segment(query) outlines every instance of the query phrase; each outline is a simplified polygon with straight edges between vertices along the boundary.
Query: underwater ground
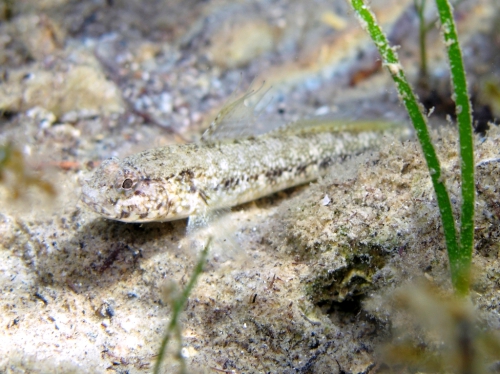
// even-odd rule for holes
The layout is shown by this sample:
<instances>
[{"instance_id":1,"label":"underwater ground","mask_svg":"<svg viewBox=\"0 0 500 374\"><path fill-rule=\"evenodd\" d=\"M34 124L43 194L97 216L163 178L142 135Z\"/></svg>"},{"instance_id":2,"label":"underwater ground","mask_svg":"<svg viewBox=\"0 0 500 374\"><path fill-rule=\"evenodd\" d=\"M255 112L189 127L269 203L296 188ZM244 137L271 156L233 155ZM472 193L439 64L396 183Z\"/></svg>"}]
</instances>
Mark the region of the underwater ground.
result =
<instances>
[{"instance_id":1,"label":"underwater ground","mask_svg":"<svg viewBox=\"0 0 500 374\"><path fill-rule=\"evenodd\" d=\"M0 373L134 373L151 372L171 314L174 289L184 287L193 270L205 232L194 238L186 234L187 220L162 223L130 224L102 219L79 202L80 184L105 158L121 157L152 147L196 141L232 93L264 80L273 87L258 124L265 129L285 122L321 115L344 120L379 120L409 124L390 78L381 65L374 47L343 0L291 1L100 0L90 1L57 0L0 2ZM500 131L493 123L500 115L500 4L495 0L463 0L454 7L471 90L477 129L475 148L477 204L471 302L465 306L450 301L451 286L444 240L431 181L418 144L413 139L385 138L381 148L350 157L335 165L323 179L237 207L221 215L207 229L215 238L204 269L182 315L182 352L189 373L358 373L399 372L466 372L460 361L484 372L499 372L500 286ZM414 1L374 0L370 3L398 53L427 110L455 212L460 208L458 171L460 166L446 60L432 2L425 7L427 67L423 75L418 30L419 20ZM166 373L179 372L178 341L171 343L162 370Z\"/></svg>"}]
</instances>

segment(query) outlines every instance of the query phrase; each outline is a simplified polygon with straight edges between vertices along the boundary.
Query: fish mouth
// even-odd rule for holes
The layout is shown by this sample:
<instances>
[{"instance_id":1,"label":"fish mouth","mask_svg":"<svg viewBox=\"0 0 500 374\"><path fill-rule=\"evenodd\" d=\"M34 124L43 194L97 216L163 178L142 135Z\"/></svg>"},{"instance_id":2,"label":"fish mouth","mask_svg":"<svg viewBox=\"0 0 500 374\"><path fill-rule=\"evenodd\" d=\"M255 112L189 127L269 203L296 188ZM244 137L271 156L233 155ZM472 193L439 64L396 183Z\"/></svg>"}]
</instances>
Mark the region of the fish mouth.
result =
<instances>
[{"instance_id":1,"label":"fish mouth","mask_svg":"<svg viewBox=\"0 0 500 374\"><path fill-rule=\"evenodd\" d=\"M84 203L86 207L90 209L90 210L107 218L117 219L116 214L111 204L103 204L102 202L96 201L95 196L92 192L89 195L89 191L83 188L82 193L80 197L80 201Z\"/></svg>"},{"instance_id":2,"label":"fish mouth","mask_svg":"<svg viewBox=\"0 0 500 374\"><path fill-rule=\"evenodd\" d=\"M118 199L114 201L110 198L102 199L103 193L89 186L83 186L80 201L83 202L86 207L93 212L108 219L129 223L140 222L148 222L157 220L155 216L151 216L148 212L137 211L133 203L128 204Z\"/></svg>"},{"instance_id":3,"label":"fish mouth","mask_svg":"<svg viewBox=\"0 0 500 374\"><path fill-rule=\"evenodd\" d=\"M113 201L113 195L110 195L111 191L108 183L98 183L92 178L82 181L80 200L87 208L96 213L107 218L114 219L118 219L115 209L116 201Z\"/></svg>"}]
</instances>

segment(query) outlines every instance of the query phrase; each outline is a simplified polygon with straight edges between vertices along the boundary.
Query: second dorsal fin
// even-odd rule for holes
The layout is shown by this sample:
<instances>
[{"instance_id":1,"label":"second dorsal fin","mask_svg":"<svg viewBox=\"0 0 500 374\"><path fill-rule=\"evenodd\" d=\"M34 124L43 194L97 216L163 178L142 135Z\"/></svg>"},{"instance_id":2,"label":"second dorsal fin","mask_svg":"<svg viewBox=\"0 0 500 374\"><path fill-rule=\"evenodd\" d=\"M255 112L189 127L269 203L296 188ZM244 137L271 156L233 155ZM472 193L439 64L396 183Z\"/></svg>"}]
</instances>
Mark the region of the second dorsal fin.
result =
<instances>
[{"instance_id":1,"label":"second dorsal fin","mask_svg":"<svg viewBox=\"0 0 500 374\"><path fill-rule=\"evenodd\" d=\"M380 120L360 120L352 121L340 119L334 119L326 117L316 117L314 118L301 120L289 123L270 132L269 135L297 135L305 133L332 132L352 132L354 133L370 131L382 131L399 128L403 128L406 126L392 122Z\"/></svg>"}]
</instances>

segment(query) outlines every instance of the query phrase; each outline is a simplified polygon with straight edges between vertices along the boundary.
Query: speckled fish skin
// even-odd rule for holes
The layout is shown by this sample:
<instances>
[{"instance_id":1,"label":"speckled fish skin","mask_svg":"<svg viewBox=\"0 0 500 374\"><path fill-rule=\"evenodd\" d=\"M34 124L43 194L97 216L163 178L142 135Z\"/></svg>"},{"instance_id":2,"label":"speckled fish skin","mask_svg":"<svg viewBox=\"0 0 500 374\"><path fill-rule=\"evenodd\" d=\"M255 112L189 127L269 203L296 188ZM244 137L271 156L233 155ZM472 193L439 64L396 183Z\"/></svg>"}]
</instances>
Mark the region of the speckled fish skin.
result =
<instances>
[{"instance_id":1,"label":"speckled fish skin","mask_svg":"<svg viewBox=\"0 0 500 374\"><path fill-rule=\"evenodd\" d=\"M169 221L194 216L201 216L212 210L238 205L290 187L314 180L326 172L330 164L348 155L356 154L378 145L383 137L380 131L350 132L303 132L287 135L277 132L244 139L169 146L148 150L120 160L113 158L104 162L82 188L82 200L94 211L107 218L127 222Z\"/></svg>"}]
</instances>

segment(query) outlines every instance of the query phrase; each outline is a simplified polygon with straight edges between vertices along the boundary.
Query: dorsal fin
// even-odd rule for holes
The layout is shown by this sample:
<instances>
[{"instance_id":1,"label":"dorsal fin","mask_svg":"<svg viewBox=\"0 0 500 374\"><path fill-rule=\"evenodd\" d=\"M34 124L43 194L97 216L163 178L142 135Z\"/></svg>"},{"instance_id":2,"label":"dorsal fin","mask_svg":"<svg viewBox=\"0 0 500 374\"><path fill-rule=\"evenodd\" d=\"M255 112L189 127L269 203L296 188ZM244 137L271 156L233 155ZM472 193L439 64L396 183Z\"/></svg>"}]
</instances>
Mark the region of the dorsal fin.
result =
<instances>
[{"instance_id":1,"label":"dorsal fin","mask_svg":"<svg viewBox=\"0 0 500 374\"><path fill-rule=\"evenodd\" d=\"M370 131L383 131L405 126L393 122L378 120L359 120L353 121L323 117L316 117L314 118L301 120L289 123L274 130L268 133L270 135L276 135L280 134L287 135L298 135L304 133L331 132L354 132L354 133Z\"/></svg>"},{"instance_id":2,"label":"dorsal fin","mask_svg":"<svg viewBox=\"0 0 500 374\"><path fill-rule=\"evenodd\" d=\"M232 139L251 136L255 135L255 129L257 117L260 113L256 113L256 108L263 98L269 91L271 87L262 90L265 85L264 81L261 86L257 89L250 87L248 91L239 97L238 89L233 92L214 120L203 134L200 140L203 142L226 139Z\"/></svg>"},{"instance_id":3,"label":"dorsal fin","mask_svg":"<svg viewBox=\"0 0 500 374\"><path fill-rule=\"evenodd\" d=\"M258 124L257 120L261 111L257 111L256 108L272 87L265 87L265 81L257 88L253 88L253 82L247 92L240 94L238 89L232 93L214 120L200 138L202 142L208 142L216 140L233 139L245 138L265 133L269 135L299 135L305 133L332 132L353 132L380 131L401 129L406 130L406 126L393 122L381 120L348 120L323 116L300 120L277 127L271 130L258 128Z\"/></svg>"}]
</instances>

